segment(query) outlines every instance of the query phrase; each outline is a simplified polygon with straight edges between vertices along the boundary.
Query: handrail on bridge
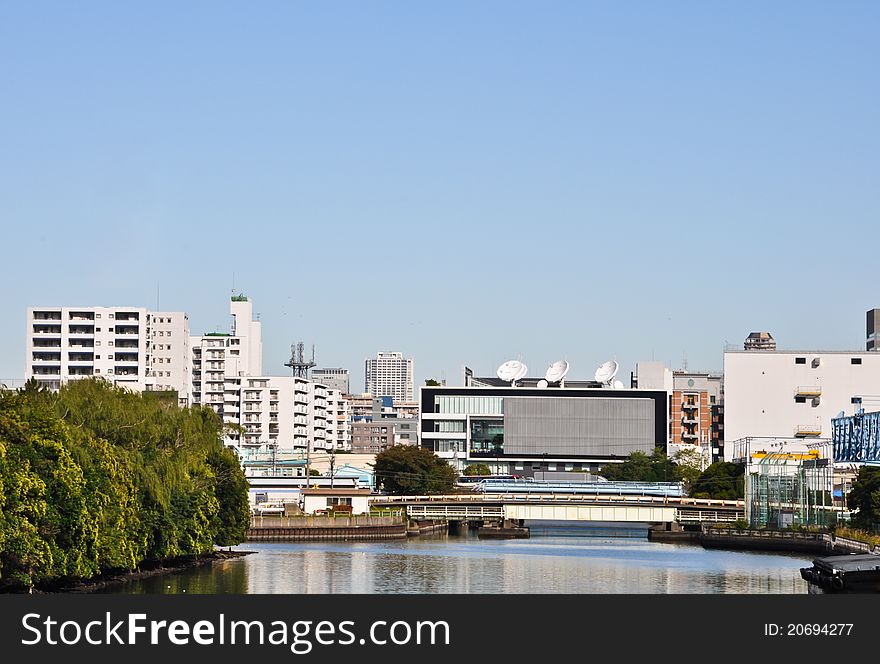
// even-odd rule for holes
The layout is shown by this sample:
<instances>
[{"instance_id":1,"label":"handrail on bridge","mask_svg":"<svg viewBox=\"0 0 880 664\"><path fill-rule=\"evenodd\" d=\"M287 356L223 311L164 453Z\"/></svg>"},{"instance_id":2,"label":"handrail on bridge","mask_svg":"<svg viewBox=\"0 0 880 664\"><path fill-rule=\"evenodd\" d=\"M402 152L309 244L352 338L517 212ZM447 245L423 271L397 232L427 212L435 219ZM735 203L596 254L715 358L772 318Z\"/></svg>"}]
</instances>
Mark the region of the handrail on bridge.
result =
<instances>
[{"instance_id":1,"label":"handrail on bridge","mask_svg":"<svg viewBox=\"0 0 880 664\"><path fill-rule=\"evenodd\" d=\"M471 503L476 504L514 502L551 502L556 503L579 502L622 502L703 507L715 507L731 509L743 508L746 503L742 500L732 500L678 497L625 495L561 494L491 494L485 495L463 494L453 494L451 495L371 496L370 501L377 504L418 503Z\"/></svg>"}]
</instances>

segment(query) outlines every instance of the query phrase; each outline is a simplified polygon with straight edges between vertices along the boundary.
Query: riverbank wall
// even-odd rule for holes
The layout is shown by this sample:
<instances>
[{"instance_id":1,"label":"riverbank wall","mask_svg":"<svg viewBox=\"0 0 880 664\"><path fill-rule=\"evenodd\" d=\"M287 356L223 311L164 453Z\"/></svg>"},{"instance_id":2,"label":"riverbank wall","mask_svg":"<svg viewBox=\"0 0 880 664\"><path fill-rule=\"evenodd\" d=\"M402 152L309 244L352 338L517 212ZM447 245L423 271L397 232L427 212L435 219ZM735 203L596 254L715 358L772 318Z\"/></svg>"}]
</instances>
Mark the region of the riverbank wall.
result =
<instances>
[{"instance_id":1,"label":"riverbank wall","mask_svg":"<svg viewBox=\"0 0 880 664\"><path fill-rule=\"evenodd\" d=\"M247 533L246 542L306 542L329 541L368 541L400 539L407 537L407 525L402 517L352 516L348 517L306 516L295 517L254 517Z\"/></svg>"},{"instance_id":2,"label":"riverbank wall","mask_svg":"<svg viewBox=\"0 0 880 664\"><path fill-rule=\"evenodd\" d=\"M880 550L866 543L841 537L826 533L818 533L748 529L719 528L705 527L700 534L699 543L706 548L717 549L775 551L799 553L811 553L829 555L833 554L866 553L880 554Z\"/></svg>"}]
</instances>

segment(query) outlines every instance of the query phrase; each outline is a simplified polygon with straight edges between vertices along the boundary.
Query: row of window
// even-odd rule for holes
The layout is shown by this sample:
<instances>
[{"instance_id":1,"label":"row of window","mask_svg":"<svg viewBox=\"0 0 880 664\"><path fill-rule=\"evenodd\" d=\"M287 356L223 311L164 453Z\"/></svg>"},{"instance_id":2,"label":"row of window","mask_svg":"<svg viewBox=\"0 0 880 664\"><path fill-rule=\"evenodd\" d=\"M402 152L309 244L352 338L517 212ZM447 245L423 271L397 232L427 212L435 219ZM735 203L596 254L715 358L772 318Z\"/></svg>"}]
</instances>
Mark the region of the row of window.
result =
<instances>
[{"instance_id":1,"label":"row of window","mask_svg":"<svg viewBox=\"0 0 880 664\"><path fill-rule=\"evenodd\" d=\"M794 361L796 365L804 365L808 362L806 357L795 357ZM854 357L850 359L851 365L862 365L862 358ZM814 368L820 366L820 358L814 358L812 364Z\"/></svg>"}]
</instances>

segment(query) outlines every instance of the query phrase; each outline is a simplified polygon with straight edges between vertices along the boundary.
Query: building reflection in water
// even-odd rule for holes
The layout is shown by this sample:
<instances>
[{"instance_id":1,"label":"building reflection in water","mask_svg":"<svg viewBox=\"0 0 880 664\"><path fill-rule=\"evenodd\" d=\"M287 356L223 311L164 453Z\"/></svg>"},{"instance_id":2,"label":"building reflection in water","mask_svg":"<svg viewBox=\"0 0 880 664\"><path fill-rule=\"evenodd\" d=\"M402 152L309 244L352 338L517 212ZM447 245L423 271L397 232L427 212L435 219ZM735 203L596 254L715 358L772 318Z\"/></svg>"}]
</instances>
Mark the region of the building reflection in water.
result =
<instances>
[{"instance_id":1,"label":"building reflection in water","mask_svg":"<svg viewBox=\"0 0 880 664\"><path fill-rule=\"evenodd\" d=\"M807 557L711 550L697 546L654 543L631 537L585 537L545 530L528 540L479 540L473 536L423 538L385 542L356 543L246 544L239 548L257 552L242 558L130 584L110 590L132 593L285 593L289 594L480 593L574 593L592 594L625 593L677 594L706 593L800 594L809 591L798 570L809 563Z\"/></svg>"}]
</instances>

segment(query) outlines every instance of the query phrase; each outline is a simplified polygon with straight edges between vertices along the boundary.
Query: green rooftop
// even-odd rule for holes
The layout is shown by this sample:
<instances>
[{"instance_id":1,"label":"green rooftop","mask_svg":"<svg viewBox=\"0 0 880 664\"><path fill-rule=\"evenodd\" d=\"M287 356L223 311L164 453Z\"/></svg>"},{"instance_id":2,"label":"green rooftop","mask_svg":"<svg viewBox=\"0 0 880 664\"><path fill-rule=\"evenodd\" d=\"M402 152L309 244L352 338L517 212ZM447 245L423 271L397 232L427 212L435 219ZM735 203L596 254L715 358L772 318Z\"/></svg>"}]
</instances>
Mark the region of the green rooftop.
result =
<instances>
[{"instance_id":1,"label":"green rooftop","mask_svg":"<svg viewBox=\"0 0 880 664\"><path fill-rule=\"evenodd\" d=\"M241 293L240 294L231 296L231 300L234 302L246 302L248 301L248 297Z\"/></svg>"},{"instance_id":2,"label":"green rooftop","mask_svg":"<svg viewBox=\"0 0 880 664\"><path fill-rule=\"evenodd\" d=\"M213 332L207 332L203 335L205 336L220 337L226 337L233 336L229 333Z\"/></svg>"}]
</instances>

